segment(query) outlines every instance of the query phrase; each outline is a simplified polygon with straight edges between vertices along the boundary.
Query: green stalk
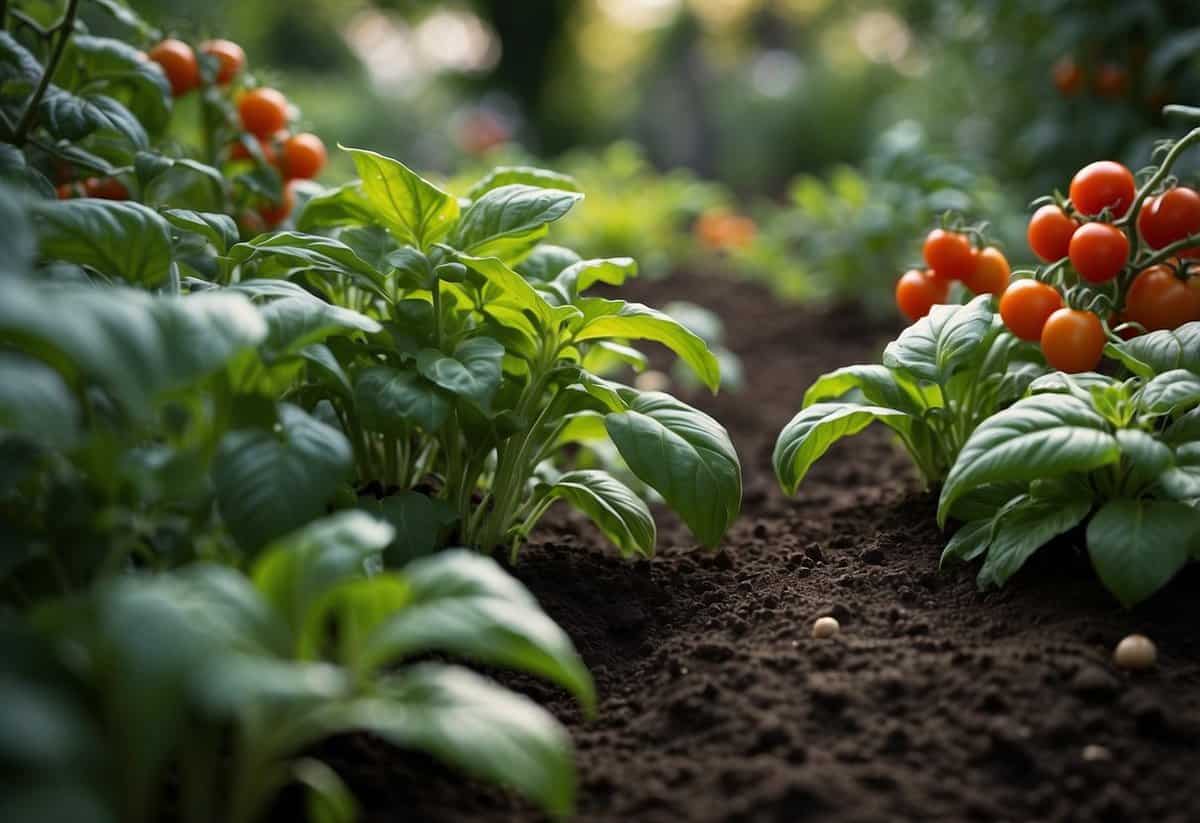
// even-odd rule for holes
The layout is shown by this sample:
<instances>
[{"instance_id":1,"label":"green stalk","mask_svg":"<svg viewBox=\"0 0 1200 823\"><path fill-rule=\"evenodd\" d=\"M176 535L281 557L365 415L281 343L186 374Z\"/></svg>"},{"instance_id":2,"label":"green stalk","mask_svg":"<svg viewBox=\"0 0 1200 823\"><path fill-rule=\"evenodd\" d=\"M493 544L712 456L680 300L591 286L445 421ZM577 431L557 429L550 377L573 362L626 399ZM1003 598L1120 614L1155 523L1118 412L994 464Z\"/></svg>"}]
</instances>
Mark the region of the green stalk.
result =
<instances>
[{"instance_id":1,"label":"green stalk","mask_svg":"<svg viewBox=\"0 0 1200 823\"><path fill-rule=\"evenodd\" d=\"M36 119L38 107L61 61L66 45L72 34L80 0L68 0L68 5L63 17L50 31L57 36L52 52L40 79L14 131L12 143L19 147L23 145Z\"/></svg>"}]
</instances>

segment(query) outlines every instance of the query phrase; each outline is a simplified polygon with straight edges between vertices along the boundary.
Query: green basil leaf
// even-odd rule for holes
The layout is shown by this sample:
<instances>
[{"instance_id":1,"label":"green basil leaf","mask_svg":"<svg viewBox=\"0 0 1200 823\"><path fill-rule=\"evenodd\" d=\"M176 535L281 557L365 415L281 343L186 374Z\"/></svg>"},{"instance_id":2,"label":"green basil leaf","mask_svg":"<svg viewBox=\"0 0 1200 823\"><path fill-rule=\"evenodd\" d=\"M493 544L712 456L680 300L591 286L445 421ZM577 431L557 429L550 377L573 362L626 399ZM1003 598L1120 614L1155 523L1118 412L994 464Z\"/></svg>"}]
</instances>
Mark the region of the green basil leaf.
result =
<instances>
[{"instance_id":1,"label":"green basil leaf","mask_svg":"<svg viewBox=\"0 0 1200 823\"><path fill-rule=\"evenodd\" d=\"M630 258L612 258L580 261L569 265L556 275L553 280L537 286L538 289L553 296L557 305L567 305L576 303L582 293L598 282L614 286L623 284L627 278L637 275L637 264Z\"/></svg>"},{"instance_id":2,"label":"green basil leaf","mask_svg":"<svg viewBox=\"0 0 1200 823\"><path fill-rule=\"evenodd\" d=\"M331 336L360 333L375 333L382 330L380 324L368 317L352 310L325 302L314 296L307 294L273 300L262 306L259 311L268 324L269 332L263 347L264 358L269 361L275 361L298 352L311 344L322 341Z\"/></svg>"},{"instance_id":3,"label":"green basil leaf","mask_svg":"<svg viewBox=\"0 0 1200 823\"><path fill-rule=\"evenodd\" d=\"M158 66L135 47L117 39L76 33L69 41L66 54L55 77L56 83L75 92L84 87L117 91L128 101L129 109L150 132L158 134L167 126L171 109L171 90L166 78Z\"/></svg>"},{"instance_id":4,"label":"green basil leaf","mask_svg":"<svg viewBox=\"0 0 1200 823\"><path fill-rule=\"evenodd\" d=\"M1148 381L1142 389L1141 405L1144 410L1152 414L1174 415L1191 408L1200 405L1200 372L1195 372L1184 369L1174 369L1156 375Z\"/></svg>"},{"instance_id":5,"label":"green basil leaf","mask_svg":"<svg viewBox=\"0 0 1200 823\"><path fill-rule=\"evenodd\" d=\"M355 380L355 405L363 427L369 430L395 435L404 433L417 424L428 433L436 432L444 424L451 407L449 401L438 387L416 372L399 370L385 366L367 368Z\"/></svg>"},{"instance_id":6,"label":"green basil leaf","mask_svg":"<svg viewBox=\"0 0 1200 823\"><path fill-rule=\"evenodd\" d=\"M1193 501L1200 500L1200 440L1180 445L1174 452L1172 466L1164 471L1158 478L1158 485L1163 495L1168 499L1182 501Z\"/></svg>"},{"instance_id":7,"label":"green basil leaf","mask_svg":"<svg viewBox=\"0 0 1200 823\"><path fill-rule=\"evenodd\" d=\"M1091 510L1092 502L1090 497L1072 500L1058 497L1050 499L1027 499L1017 505L1000 512L991 524L991 538L987 547L987 556L978 578L980 586L994 585L1001 586L1018 571L1037 550L1054 538L1079 525Z\"/></svg>"},{"instance_id":8,"label":"green basil leaf","mask_svg":"<svg viewBox=\"0 0 1200 823\"><path fill-rule=\"evenodd\" d=\"M933 307L928 315L909 327L894 341L886 347L882 363L890 369L905 369L917 378L941 384L946 383L953 373L981 351L981 344L995 329L995 319L990 295L980 295L964 306L945 305Z\"/></svg>"},{"instance_id":9,"label":"green basil leaf","mask_svg":"<svg viewBox=\"0 0 1200 823\"><path fill-rule=\"evenodd\" d=\"M219 254L224 254L231 245L237 243L239 235L237 226L232 218L224 214L201 212L182 209L165 209L161 213L166 220L175 227L200 236L213 245Z\"/></svg>"},{"instance_id":10,"label":"green basil leaf","mask_svg":"<svg viewBox=\"0 0 1200 823\"><path fill-rule=\"evenodd\" d=\"M296 220L297 229L302 232L313 232L321 230L342 227L368 226L375 222L374 208L367 196L360 181L353 181L315 195L306 202Z\"/></svg>"},{"instance_id":11,"label":"green basil leaf","mask_svg":"<svg viewBox=\"0 0 1200 823\"><path fill-rule=\"evenodd\" d=\"M67 449L75 443L79 435L81 418L74 396L68 386L59 374L46 366L17 354L0 352L0 440L15 434L54 448Z\"/></svg>"},{"instance_id":12,"label":"green basil leaf","mask_svg":"<svg viewBox=\"0 0 1200 823\"><path fill-rule=\"evenodd\" d=\"M410 244L424 250L445 236L451 229L459 216L459 205L456 199L419 176L399 161L363 149L345 148L352 156L361 179L362 191L370 205L372 217L391 231L401 244Z\"/></svg>"},{"instance_id":13,"label":"green basil leaf","mask_svg":"<svg viewBox=\"0 0 1200 823\"><path fill-rule=\"evenodd\" d=\"M1054 477L1077 471L1086 471L1115 462L1120 458L1120 448L1116 439L1108 430L1106 421L1084 402L1070 395L1038 394L1025 399L987 419L969 437L947 477L939 500L938 521L943 525L953 503L970 489L986 484L1010 481L1027 482L1044 477Z\"/></svg>"},{"instance_id":14,"label":"green basil leaf","mask_svg":"<svg viewBox=\"0 0 1200 823\"><path fill-rule=\"evenodd\" d=\"M1093 565L1104 584L1124 606L1130 607L1148 598L1168 582L1200 549L1200 510L1178 502L1118 499L1110 501L1093 517L1087 531L1088 549Z\"/></svg>"},{"instance_id":15,"label":"green basil leaf","mask_svg":"<svg viewBox=\"0 0 1200 823\"><path fill-rule=\"evenodd\" d=\"M467 194L468 200L476 200L493 190L507 185L520 184L546 189L556 189L568 192L579 192L580 190L575 180L568 175L529 166L503 166L495 168L471 187Z\"/></svg>"},{"instance_id":16,"label":"green basil leaf","mask_svg":"<svg viewBox=\"0 0 1200 823\"><path fill-rule=\"evenodd\" d=\"M407 491L379 500L370 499L360 502L361 507L392 525L395 530L395 538L384 552L384 563L389 568L398 568L413 560L432 554L443 545L443 539L447 531L458 519L458 515L446 501L415 491Z\"/></svg>"},{"instance_id":17,"label":"green basil leaf","mask_svg":"<svg viewBox=\"0 0 1200 823\"><path fill-rule=\"evenodd\" d=\"M224 436L214 459L213 478L219 511L230 532L241 547L248 551L256 551L272 540L305 524L321 515L328 501L349 475L353 462L351 447L344 434L289 404L280 404L277 432L252 429L231 431Z\"/></svg>"},{"instance_id":18,"label":"green basil leaf","mask_svg":"<svg viewBox=\"0 0 1200 823\"><path fill-rule=\"evenodd\" d=\"M773 464L777 478L787 494L794 494L812 465L839 439L856 434L877 420L901 431L908 430L913 422L906 413L897 409L880 406L851 403L830 403L820 402L802 409L784 428L777 439L773 454Z\"/></svg>"},{"instance_id":19,"label":"green basil leaf","mask_svg":"<svg viewBox=\"0 0 1200 823\"><path fill-rule=\"evenodd\" d=\"M59 202L42 201L32 205L33 217L42 256L89 267L107 276L150 287L158 286L167 281L172 257L169 224L157 212L139 203L86 198Z\"/></svg>"},{"instance_id":20,"label":"green basil leaf","mask_svg":"<svg viewBox=\"0 0 1200 823\"><path fill-rule=\"evenodd\" d=\"M1174 455L1171 449L1146 432L1130 429L1124 429L1116 431L1116 437L1120 445L1124 462L1128 465L1129 474L1125 482L1131 487L1138 488L1154 482L1166 471L1174 465Z\"/></svg>"},{"instance_id":21,"label":"green basil leaf","mask_svg":"<svg viewBox=\"0 0 1200 823\"><path fill-rule=\"evenodd\" d=\"M940 558L939 568L945 568L950 562L964 563L972 561L984 555L991 544L992 532L992 518L973 520L965 523L959 528L948 542Z\"/></svg>"},{"instance_id":22,"label":"green basil leaf","mask_svg":"<svg viewBox=\"0 0 1200 823\"><path fill-rule=\"evenodd\" d=\"M609 436L634 474L660 494L681 517L702 544L713 548L739 513L742 487L741 470L736 452L725 429L709 416L665 394L647 393L634 396L626 411L608 414L605 421Z\"/></svg>"},{"instance_id":23,"label":"green basil leaf","mask_svg":"<svg viewBox=\"0 0 1200 823\"><path fill-rule=\"evenodd\" d=\"M587 515L620 550L623 556L628 557L637 554L647 557L653 556L656 540L656 525L645 502L626 486L605 472L593 470L577 470L562 475L547 491L545 500L563 499Z\"/></svg>"},{"instance_id":24,"label":"green basil leaf","mask_svg":"<svg viewBox=\"0 0 1200 823\"><path fill-rule=\"evenodd\" d=\"M528 254L547 233L549 224L563 217L583 195L578 193L537 187L521 184L510 184L489 190L464 211L452 236L451 245L474 257L496 257L509 264L516 262Z\"/></svg>"},{"instance_id":25,"label":"green basil leaf","mask_svg":"<svg viewBox=\"0 0 1200 823\"><path fill-rule=\"evenodd\" d=\"M453 356L448 356L436 349L424 349L417 354L417 369L428 380L455 395L467 398L484 410L490 409L492 400L500 385L502 374L502 363L505 352L503 346L495 340L485 337L472 337L457 345Z\"/></svg>"},{"instance_id":26,"label":"green basil leaf","mask_svg":"<svg viewBox=\"0 0 1200 823\"><path fill-rule=\"evenodd\" d=\"M1200 375L1200 320L1183 325L1174 330L1156 331L1136 337L1120 344L1107 344L1105 353L1119 360L1131 371L1140 376L1148 378L1175 369L1185 369Z\"/></svg>"},{"instance_id":27,"label":"green basil leaf","mask_svg":"<svg viewBox=\"0 0 1200 823\"><path fill-rule=\"evenodd\" d=\"M77 96L51 85L39 104L39 115L43 124L55 138L73 141L78 141L96 132L112 132L126 139L134 151L148 148L149 140L144 127L134 114L118 101L105 95L97 94Z\"/></svg>"},{"instance_id":28,"label":"green basil leaf","mask_svg":"<svg viewBox=\"0 0 1200 823\"><path fill-rule=\"evenodd\" d=\"M382 696L359 699L338 711L336 730L362 729L400 747L422 751L470 775L510 787L555 817L567 817L574 806L575 776L570 739L565 729L547 712L531 700L461 668L427 663L408 668L390 681L389 687Z\"/></svg>"},{"instance_id":29,"label":"green basil leaf","mask_svg":"<svg viewBox=\"0 0 1200 823\"><path fill-rule=\"evenodd\" d=\"M311 235L294 232L275 232L262 235L233 247L229 254L230 259L243 267L252 268L257 275L267 277L289 277L299 272L310 271L340 274L348 277L358 285L385 299L390 299L385 276L359 257L351 248L338 240L318 235Z\"/></svg>"},{"instance_id":30,"label":"green basil leaf","mask_svg":"<svg viewBox=\"0 0 1200 823\"><path fill-rule=\"evenodd\" d=\"M596 298L586 298L581 301L586 320L573 337L576 343L604 339L645 339L660 343L674 352L687 364L705 386L715 394L720 385L720 369L718 361L701 338L667 315L642 304Z\"/></svg>"},{"instance_id":31,"label":"green basil leaf","mask_svg":"<svg viewBox=\"0 0 1200 823\"><path fill-rule=\"evenodd\" d=\"M515 266L515 270L526 279L538 283L547 283L553 280L565 269L583 260L578 254L567 248L550 244L540 244L523 260Z\"/></svg>"},{"instance_id":32,"label":"green basil leaf","mask_svg":"<svg viewBox=\"0 0 1200 823\"><path fill-rule=\"evenodd\" d=\"M803 406L807 407L819 402L839 401L845 399L847 394L857 390L868 403L893 409L919 418L923 410L923 398L913 396L898 383L889 369L880 365L852 365L835 370L818 378L805 393Z\"/></svg>"}]
</instances>

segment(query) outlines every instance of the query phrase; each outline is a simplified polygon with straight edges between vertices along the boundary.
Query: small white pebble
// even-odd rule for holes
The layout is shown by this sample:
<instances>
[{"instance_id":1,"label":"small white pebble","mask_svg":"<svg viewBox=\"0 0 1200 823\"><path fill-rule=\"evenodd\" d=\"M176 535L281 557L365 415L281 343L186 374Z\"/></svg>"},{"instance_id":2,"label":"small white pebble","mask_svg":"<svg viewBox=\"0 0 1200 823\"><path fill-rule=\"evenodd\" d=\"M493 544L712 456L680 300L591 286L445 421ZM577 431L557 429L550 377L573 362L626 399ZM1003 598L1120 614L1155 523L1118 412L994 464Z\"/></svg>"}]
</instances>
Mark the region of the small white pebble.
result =
<instances>
[{"instance_id":1,"label":"small white pebble","mask_svg":"<svg viewBox=\"0 0 1200 823\"><path fill-rule=\"evenodd\" d=\"M656 391L662 392L668 390L671 385L671 378L666 374L657 370L648 370L637 375L634 381L635 386L638 390L647 392Z\"/></svg>"},{"instance_id":2,"label":"small white pebble","mask_svg":"<svg viewBox=\"0 0 1200 823\"><path fill-rule=\"evenodd\" d=\"M1082 760L1089 762L1093 762L1108 761L1112 759L1112 754L1106 747L1096 744L1087 744L1082 751Z\"/></svg>"},{"instance_id":3,"label":"small white pebble","mask_svg":"<svg viewBox=\"0 0 1200 823\"><path fill-rule=\"evenodd\" d=\"M1148 637L1138 634L1133 634L1122 639L1115 649L1113 657L1115 664L1121 668L1135 670L1143 670L1151 668L1157 663L1157 650L1155 644Z\"/></svg>"},{"instance_id":4,"label":"small white pebble","mask_svg":"<svg viewBox=\"0 0 1200 823\"><path fill-rule=\"evenodd\" d=\"M838 634L840 630L840 624L836 619L830 616L824 616L816 620L813 625L812 634L813 638L820 639L824 639L832 637Z\"/></svg>"}]
</instances>

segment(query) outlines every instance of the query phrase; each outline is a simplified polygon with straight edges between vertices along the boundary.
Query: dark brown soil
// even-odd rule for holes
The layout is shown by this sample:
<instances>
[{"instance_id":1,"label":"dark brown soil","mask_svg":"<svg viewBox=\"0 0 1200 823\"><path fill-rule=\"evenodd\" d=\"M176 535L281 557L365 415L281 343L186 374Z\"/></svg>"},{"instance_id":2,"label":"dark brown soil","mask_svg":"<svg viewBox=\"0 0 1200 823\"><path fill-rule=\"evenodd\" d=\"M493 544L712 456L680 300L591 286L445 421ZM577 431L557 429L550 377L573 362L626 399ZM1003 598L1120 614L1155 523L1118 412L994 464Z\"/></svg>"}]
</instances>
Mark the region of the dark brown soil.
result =
<instances>
[{"instance_id":1,"label":"dark brown soil","mask_svg":"<svg viewBox=\"0 0 1200 823\"><path fill-rule=\"evenodd\" d=\"M979 593L972 569L937 570L945 537L934 525L932 499L920 491L906 458L881 431L870 431L831 450L793 500L780 494L769 468L775 434L797 409L808 382L838 365L875 358L890 329L873 328L849 309L825 312L781 306L758 287L696 276L640 286L636 298L656 305L681 296L708 306L725 317L729 343L744 358L748 385L742 394L693 399L728 426L744 463L746 492L743 515L716 554L701 550L668 513L661 517L660 555L650 563L623 563L585 521L561 510L551 514L524 554L516 572L573 638L595 676L601 698L598 719L586 724L565 694L521 677L507 681L542 701L570 726L578 749L581 821L1153 821L1200 822L1200 576L1194 568L1148 604L1132 612L1120 610L1093 578L1086 560L1068 540L1043 552L1002 592ZM473 784L425 760L362 738L347 738L325 751L363 802L366 821L521 821L541 819L534 809L502 791ZM1137 630L1159 643L1159 667L1134 676L1114 669L1109 658L1115 642ZM812 640L812 621L830 613L842 623L836 639ZM1103 746L1108 758L1085 759L1086 746Z\"/></svg>"}]
</instances>

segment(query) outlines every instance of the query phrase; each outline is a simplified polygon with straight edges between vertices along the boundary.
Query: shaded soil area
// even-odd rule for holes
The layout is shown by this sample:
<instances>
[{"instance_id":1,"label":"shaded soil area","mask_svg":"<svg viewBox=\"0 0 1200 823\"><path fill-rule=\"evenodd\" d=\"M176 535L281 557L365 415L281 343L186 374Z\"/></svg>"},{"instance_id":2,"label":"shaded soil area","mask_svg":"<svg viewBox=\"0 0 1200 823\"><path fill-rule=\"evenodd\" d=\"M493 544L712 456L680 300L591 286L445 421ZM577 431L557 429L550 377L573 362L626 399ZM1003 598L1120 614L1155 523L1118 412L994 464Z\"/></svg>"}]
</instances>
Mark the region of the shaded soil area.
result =
<instances>
[{"instance_id":1,"label":"shaded soil area","mask_svg":"<svg viewBox=\"0 0 1200 823\"><path fill-rule=\"evenodd\" d=\"M1045 549L1004 591L978 592L972 568L936 569L945 538L934 524L934 502L920 490L905 455L875 429L837 446L818 464L796 499L782 496L770 471L775 434L799 407L804 389L818 374L844 364L873 359L891 332L850 311L783 307L757 286L695 275L637 286L632 297L656 306L679 297L705 305L724 317L728 344L743 357L747 379L743 393L689 398L728 426L745 466L744 512L716 554L699 548L668 512L660 515L660 555L650 562L625 563L582 518L556 508L535 536L515 571L572 637L595 676L601 700L598 719L586 723L564 693L526 678L504 679L544 703L569 725L578 749L580 821L1160 821L1200 821L1200 574L1193 568L1152 601L1131 612L1121 610L1095 581L1074 540ZM537 810L502 791L471 783L425 759L358 737L335 740L324 752L362 800L366 821L539 821ZM1154 671L1130 676L1109 664L1114 643L1133 630L1149 634L1159 645L1160 663ZM834 640L812 640L811 623L821 615L835 615L843 629Z\"/></svg>"}]
</instances>

